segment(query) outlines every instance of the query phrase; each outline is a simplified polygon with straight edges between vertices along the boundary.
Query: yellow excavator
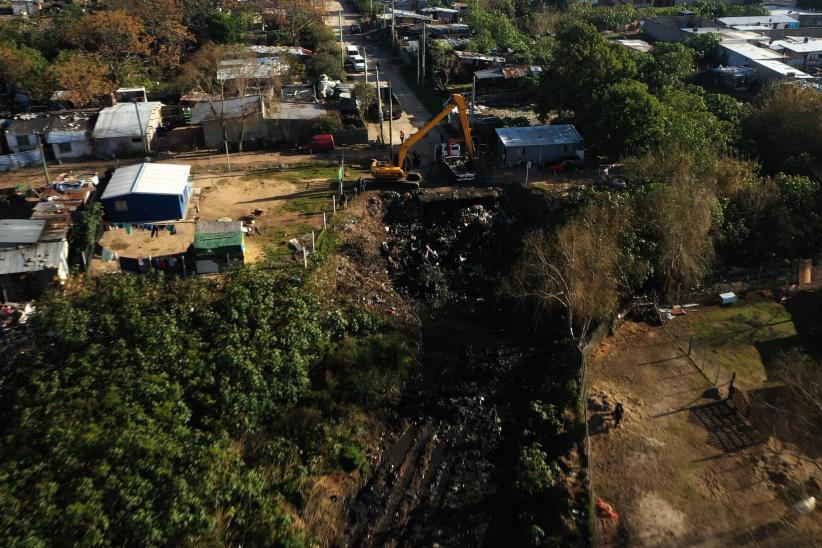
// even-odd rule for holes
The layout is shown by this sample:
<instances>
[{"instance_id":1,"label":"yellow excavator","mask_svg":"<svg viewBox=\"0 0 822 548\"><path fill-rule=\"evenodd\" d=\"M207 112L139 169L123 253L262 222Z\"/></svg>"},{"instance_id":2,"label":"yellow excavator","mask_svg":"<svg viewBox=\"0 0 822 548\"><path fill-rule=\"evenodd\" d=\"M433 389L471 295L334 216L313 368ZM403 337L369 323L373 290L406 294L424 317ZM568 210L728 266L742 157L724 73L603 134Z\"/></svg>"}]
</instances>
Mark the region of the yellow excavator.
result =
<instances>
[{"instance_id":1,"label":"yellow excavator","mask_svg":"<svg viewBox=\"0 0 822 548\"><path fill-rule=\"evenodd\" d=\"M464 97L460 94L454 93L441 112L431 119L420 129L402 143L396 156L392 161L384 161L372 160L371 167L371 172L374 178L382 180L401 180L406 179L408 175L403 168L409 151L415 144L423 138L452 111L453 107L457 107L462 134L470 160L477 160L477 154L474 146L468 121L468 111ZM457 169L454 162L446 163L443 158L443 162L452 170Z\"/></svg>"}]
</instances>

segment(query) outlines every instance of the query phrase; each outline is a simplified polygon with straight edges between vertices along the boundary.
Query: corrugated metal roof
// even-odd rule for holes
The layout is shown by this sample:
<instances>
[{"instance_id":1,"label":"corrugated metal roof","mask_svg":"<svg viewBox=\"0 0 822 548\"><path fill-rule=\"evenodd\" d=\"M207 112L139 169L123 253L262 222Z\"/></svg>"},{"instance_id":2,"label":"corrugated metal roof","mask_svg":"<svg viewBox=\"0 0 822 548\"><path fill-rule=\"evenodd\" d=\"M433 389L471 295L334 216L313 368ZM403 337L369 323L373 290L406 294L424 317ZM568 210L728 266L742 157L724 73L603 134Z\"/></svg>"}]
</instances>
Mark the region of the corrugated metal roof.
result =
<instances>
[{"instance_id":1,"label":"corrugated metal roof","mask_svg":"<svg viewBox=\"0 0 822 548\"><path fill-rule=\"evenodd\" d=\"M312 120L328 114L326 105L311 103L287 103L283 102L276 105L277 112L270 113L270 118L282 120Z\"/></svg>"},{"instance_id":2,"label":"corrugated metal roof","mask_svg":"<svg viewBox=\"0 0 822 548\"><path fill-rule=\"evenodd\" d=\"M169 164L141 163L117 169L112 176L101 198L106 199L131 194L148 194L181 195L188 184L191 166L182 164Z\"/></svg>"},{"instance_id":3,"label":"corrugated metal roof","mask_svg":"<svg viewBox=\"0 0 822 548\"><path fill-rule=\"evenodd\" d=\"M46 220L16 219L2 219L0 222L0 247L16 246L22 244L32 244L38 242L46 224Z\"/></svg>"},{"instance_id":4,"label":"corrugated metal roof","mask_svg":"<svg viewBox=\"0 0 822 548\"><path fill-rule=\"evenodd\" d=\"M749 60L774 59L783 59L785 56L774 51L746 43L723 43L719 46L735 53L736 53Z\"/></svg>"},{"instance_id":5,"label":"corrugated metal roof","mask_svg":"<svg viewBox=\"0 0 822 548\"><path fill-rule=\"evenodd\" d=\"M492 62L505 63L505 57L487 55L475 52L465 51L460 51L458 50L453 52L457 58L461 60L476 60L481 61Z\"/></svg>"},{"instance_id":6,"label":"corrugated metal roof","mask_svg":"<svg viewBox=\"0 0 822 548\"><path fill-rule=\"evenodd\" d=\"M788 24L793 23L798 24L798 20L792 17L785 15L764 15L762 16L749 16L727 17L719 18L716 20L727 26L742 25L762 25L786 23Z\"/></svg>"},{"instance_id":7,"label":"corrugated metal roof","mask_svg":"<svg viewBox=\"0 0 822 548\"><path fill-rule=\"evenodd\" d=\"M58 275L62 280L66 277L68 250L68 244L66 240L33 244L18 248L0 249L0 275L7 274L15 274L27 272L35 272L47 269L54 269L58 271Z\"/></svg>"},{"instance_id":8,"label":"corrugated metal roof","mask_svg":"<svg viewBox=\"0 0 822 548\"><path fill-rule=\"evenodd\" d=\"M153 112L162 107L162 102L138 102L134 103L119 103L111 107L106 108L100 111L93 133L94 138L142 137L147 131ZM139 110L139 124L138 121L137 110Z\"/></svg>"},{"instance_id":9,"label":"corrugated metal roof","mask_svg":"<svg viewBox=\"0 0 822 548\"><path fill-rule=\"evenodd\" d=\"M243 247L244 243L243 224L238 221L224 222L226 221L197 221L194 242L194 249L196 254L208 254L220 249L228 247Z\"/></svg>"},{"instance_id":10,"label":"corrugated metal roof","mask_svg":"<svg viewBox=\"0 0 822 548\"><path fill-rule=\"evenodd\" d=\"M566 144L578 144L584 141L573 125L567 124L560 124L558 125L544 125L525 127L513 127L497 128L496 132L505 147L518 147Z\"/></svg>"}]
</instances>

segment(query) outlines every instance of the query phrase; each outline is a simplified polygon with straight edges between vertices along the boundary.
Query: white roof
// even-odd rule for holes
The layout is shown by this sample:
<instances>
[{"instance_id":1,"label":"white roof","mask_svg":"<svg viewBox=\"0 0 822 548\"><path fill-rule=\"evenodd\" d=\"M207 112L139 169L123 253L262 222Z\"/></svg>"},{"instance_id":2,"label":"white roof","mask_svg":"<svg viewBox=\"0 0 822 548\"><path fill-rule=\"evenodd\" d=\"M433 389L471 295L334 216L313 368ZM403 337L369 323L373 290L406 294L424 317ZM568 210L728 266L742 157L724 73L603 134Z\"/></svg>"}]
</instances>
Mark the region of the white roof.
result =
<instances>
[{"instance_id":1,"label":"white roof","mask_svg":"<svg viewBox=\"0 0 822 548\"><path fill-rule=\"evenodd\" d=\"M185 188L188 184L191 166L182 164L169 164L143 163L128 166L117 169L112 176L101 198L106 199L135 193L144 194L159 194L172 195L183 194Z\"/></svg>"},{"instance_id":2,"label":"white roof","mask_svg":"<svg viewBox=\"0 0 822 548\"><path fill-rule=\"evenodd\" d=\"M769 44L769 47L777 50L781 48L797 53L809 53L822 51L822 40L816 38L794 37L788 37L781 40L777 40Z\"/></svg>"},{"instance_id":3,"label":"white roof","mask_svg":"<svg viewBox=\"0 0 822 548\"><path fill-rule=\"evenodd\" d=\"M32 244L39 241L45 227L45 220L19 219L2 219L0 222L0 247L13 246L20 244Z\"/></svg>"},{"instance_id":4,"label":"white roof","mask_svg":"<svg viewBox=\"0 0 822 548\"><path fill-rule=\"evenodd\" d=\"M776 60L769 60L766 59L762 60L752 60L751 62L756 65L760 66L784 76L799 79L812 79L812 76L796 68Z\"/></svg>"},{"instance_id":5,"label":"white roof","mask_svg":"<svg viewBox=\"0 0 822 548\"><path fill-rule=\"evenodd\" d=\"M654 48L651 44L643 40L635 39L620 39L614 41L623 46L637 51L646 53L650 52Z\"/></svg>"},{"instance_id":6,"label":"white roof","mask_svg":"<svg viewBox=\"0 0 822 548\"><path fill-rule=\"evenodd\" d=\"M747 43L722 43L721 47L738 54L749 60L768 59L776 60L785 58L785 56L769 49L763 48Z\"/></svg>"},{"instance_id":7,"label":"white roof","mask_svg":"<svg viewBox=\"0 0 822 548\"><path fill-rule=\"evenodd\" d=\"M505 147L515 147L552 145L563 144L577 144L582 143L583 139L573 125L567 124L560 124L558 125L542 125L526 127L511 127L497 128L496 132Z\"/></svg>"},{"instance_id":8,"label":"white roof","mask_svg":"<svg viewBox=\"0 0 822 548\"><path fill-rule=\"evenodd\" d=\"M135 103L119 103L100 111L93 133L93 138L141 137L147 131L154 111L161 108L162 102L137 102ZM139 124L137 113L139 109Z\"/></svg>"},{"instance_id":9,"label":"white roof","mask_svg":"<svg viewBox=\"0 0 822 548\"><path fill-rule=\"evenodd\" d=\"M766 15L762 16L749 16L729 17L719 18L716 20L727 26L746 25L771 25L775 23L780 24L786 23L788 24L793 23L798 24L798 20L787 15Z\"/></svg>"}]
</instances>

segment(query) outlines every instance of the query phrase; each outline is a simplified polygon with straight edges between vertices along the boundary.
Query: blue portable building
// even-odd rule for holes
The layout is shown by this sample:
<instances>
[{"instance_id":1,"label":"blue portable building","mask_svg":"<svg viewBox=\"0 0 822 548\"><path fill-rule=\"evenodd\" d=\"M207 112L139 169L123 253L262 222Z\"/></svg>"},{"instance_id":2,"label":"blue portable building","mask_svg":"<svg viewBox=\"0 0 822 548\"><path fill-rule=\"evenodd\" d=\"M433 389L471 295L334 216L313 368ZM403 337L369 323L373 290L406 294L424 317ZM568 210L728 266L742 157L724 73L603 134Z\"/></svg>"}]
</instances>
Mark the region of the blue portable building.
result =
<instances>
[{"instance_id":1,"label":"blue portable building","mask_svg":"<svg viewBox=\"0 0 822 548\"><path fill-rule=\"evenodd\" d=\"M190 177L191 165L143 163L117 169L112 176L101 198L107 221L121 223L138 223L168 221L183 219L192 193Z\"/></svg>"}]
</instances>

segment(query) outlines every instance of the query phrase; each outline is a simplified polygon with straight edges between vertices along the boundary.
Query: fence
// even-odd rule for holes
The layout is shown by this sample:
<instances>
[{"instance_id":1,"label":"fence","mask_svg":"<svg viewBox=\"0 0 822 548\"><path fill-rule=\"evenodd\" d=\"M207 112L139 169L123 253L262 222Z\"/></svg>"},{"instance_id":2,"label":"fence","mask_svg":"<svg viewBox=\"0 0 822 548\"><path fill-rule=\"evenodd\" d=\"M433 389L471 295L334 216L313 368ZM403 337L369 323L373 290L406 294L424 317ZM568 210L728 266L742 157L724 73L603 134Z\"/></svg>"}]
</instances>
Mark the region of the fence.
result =
<instances>
[{"instance_id":1,"label":"fence","mask_svg":"<svg viewBox=\"0 0 822 548\"><path fill-rule=\"evenodd\" d=\"M590 444L590 418L588 412L588 390L589 386L588 367L592 354L608 336L616 330L627 314L628 310L618 314L609 322L602 322L589 334L587 338L579 347L580 371L580 386L577 412L582 418L584 425L583 453L585 470L586 486L586 491L588 499L587 518L590 545L596 547L601 545L596 510L596 494L593 470L593 459Z\"/></svg>"},{"instance_id":2,"label":"fence","mask_svg":"<svg viewBox=\"0 0 822 548\"><path fill-rule=\"evenodd\" d=\"M0 172L35 165L41 163L41 155L39 149L8 155L0 155Z\"/></svg>"}]
</instances>

